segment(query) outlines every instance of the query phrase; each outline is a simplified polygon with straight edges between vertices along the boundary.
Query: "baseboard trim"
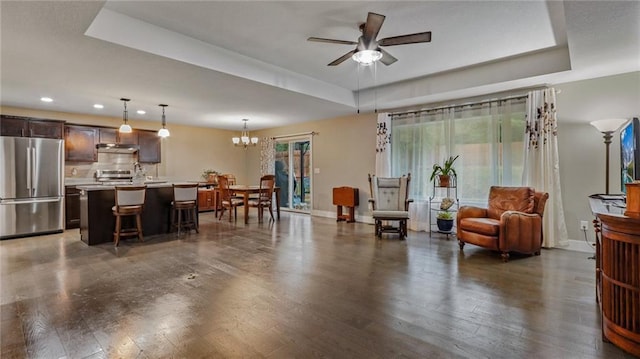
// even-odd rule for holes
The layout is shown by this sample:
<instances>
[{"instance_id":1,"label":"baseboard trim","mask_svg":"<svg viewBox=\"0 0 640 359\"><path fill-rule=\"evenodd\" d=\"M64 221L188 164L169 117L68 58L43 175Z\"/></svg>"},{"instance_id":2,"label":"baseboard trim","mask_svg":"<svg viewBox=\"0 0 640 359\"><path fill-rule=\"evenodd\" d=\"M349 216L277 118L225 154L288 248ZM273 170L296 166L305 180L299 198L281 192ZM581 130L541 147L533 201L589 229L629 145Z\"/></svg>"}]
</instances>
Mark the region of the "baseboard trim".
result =
<instances>
[{"instance_id":1,"label":"baseboard trim","mask_svg":"<svg viewBox=\"0 0 640 359\"><path fill-rule=\"evenodd\" d=\"M587 244L584 240L580 240L569 239L567 242L567 246L563 247L557 247L558 249L589 253L595 253L595 248L591 244ZM336 212L330 211L317 210L313 210L310 215L314 216L328 218L336 218L337 216ZM359 222L369 224L374 224L374 219L370 216L364 216L356 214L356 222Z\"/></svg>"},{"instance_id":2,"label":"baseboard trim","mask_svg":"<svg viewBox=\"0 0 640 359\"><path fill-rule=\"evenodd\" d=\"M327 218L337 218L337 213L333 211L312 210L311 215L314 216L322 217ZM355 217L355 221L358 222L369 224L374 224L374 219L370 216L364 216L356 214Z\"/></svg>"}]
</instances>

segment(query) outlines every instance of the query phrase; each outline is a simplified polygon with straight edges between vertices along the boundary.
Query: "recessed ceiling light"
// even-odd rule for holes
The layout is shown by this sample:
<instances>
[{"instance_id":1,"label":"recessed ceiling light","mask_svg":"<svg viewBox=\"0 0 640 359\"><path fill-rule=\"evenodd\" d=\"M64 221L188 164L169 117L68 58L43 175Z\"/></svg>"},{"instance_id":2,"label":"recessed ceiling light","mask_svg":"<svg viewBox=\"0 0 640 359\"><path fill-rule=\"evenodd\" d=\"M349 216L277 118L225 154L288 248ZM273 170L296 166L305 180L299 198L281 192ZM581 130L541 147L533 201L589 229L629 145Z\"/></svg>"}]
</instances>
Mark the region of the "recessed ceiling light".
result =
<instances>
[{"instance_id":1,"label":"recessed ceiling light","mask_svg":"<svg viewBox=\"0 0 640 359\"><path fill-rule=\"evenodd\" d=\"M146 113L146 111L142 110L137 110L137 113L141 115L147 114Z\"/></svg>"},{"instance_id":2,"label":"recessed ceiling light","mask_svg":"<svg viewBox=\"0 0 640 359\"><path fill-rule=\"evenodd\" d=\"M97 109L102 109L105 107L101 104L94 104L93 107Z\"/></svg>"},{"instance_id":3,"label":"recessed ceiling light","mask_svg":"<svg viewBox=\"0 0 640 359\"><path fill-rule=\"evenodd\" d=\"M40 100L44 102L53 102L53 99L48 97L41 97L41 99Z\"/></svg>"}]
</instances>

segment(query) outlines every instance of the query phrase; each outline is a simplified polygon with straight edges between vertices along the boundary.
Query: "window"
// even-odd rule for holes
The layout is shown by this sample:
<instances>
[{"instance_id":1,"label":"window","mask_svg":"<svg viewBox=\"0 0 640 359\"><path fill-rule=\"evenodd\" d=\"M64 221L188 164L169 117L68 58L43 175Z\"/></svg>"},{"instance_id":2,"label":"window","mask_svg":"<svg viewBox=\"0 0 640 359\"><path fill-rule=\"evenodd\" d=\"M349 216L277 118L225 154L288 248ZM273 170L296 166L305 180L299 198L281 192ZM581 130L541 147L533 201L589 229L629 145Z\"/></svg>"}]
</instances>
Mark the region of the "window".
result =
<instances>
[{"instance_id":1,"label":"window","mask_svg":"<svg viewBox=\"0 0 640 359\"><path fill-rule=\"evenodd\" d=\"M525 117L525 98L485 102L477 104L423 111L393 117L392 122L391 154L392 174L397 175L412 173L411 197L417 200L427 200L431 191L432 186L430 179L433 163L441 163L451 155L461 155L454 164L458 177L458 195L461 201L467 203L486 203L490 185L520 185L522 176Z\"/></svg>"}]
</instances>

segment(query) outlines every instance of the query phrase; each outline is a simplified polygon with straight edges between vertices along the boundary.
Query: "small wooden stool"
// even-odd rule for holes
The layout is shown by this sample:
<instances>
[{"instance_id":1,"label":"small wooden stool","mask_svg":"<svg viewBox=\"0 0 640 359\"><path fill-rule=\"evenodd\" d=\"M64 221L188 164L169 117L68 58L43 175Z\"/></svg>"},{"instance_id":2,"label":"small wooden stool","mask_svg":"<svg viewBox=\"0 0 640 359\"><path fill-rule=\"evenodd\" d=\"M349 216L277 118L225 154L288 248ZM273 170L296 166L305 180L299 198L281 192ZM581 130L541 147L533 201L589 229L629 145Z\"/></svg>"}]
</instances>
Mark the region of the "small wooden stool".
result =
<instances>
[{"instance_id":1,"label":"small wooden stool","mask_svg":"<svg viewBox=\"0 0 640 359\"><path fill-rule=\"evenodd\" d=\"M333 188L333 204L337 206L337 221L345 221L349 223L355 222L355 208L359 203L359 193L358 188L347 187L341 187ZM343 216L343 206L348 207L349 209L349 214Z\"/></svg>"}]
</instances>

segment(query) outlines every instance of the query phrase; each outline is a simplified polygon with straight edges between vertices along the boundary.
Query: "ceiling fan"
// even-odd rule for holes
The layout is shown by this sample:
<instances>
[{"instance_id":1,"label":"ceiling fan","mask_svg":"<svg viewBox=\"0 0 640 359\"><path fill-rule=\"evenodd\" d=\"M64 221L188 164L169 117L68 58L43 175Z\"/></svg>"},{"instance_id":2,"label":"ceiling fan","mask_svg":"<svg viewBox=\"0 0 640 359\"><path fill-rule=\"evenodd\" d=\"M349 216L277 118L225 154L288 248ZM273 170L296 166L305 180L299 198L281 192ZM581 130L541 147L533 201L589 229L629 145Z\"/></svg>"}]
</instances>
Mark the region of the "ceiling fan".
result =
<instances>
[{"instance_id":1,"label":"ceiling fan","mask_svg":"<svg viewBox=\"0 0 640 359\"><path fill-rule=\"evenodd\" d=\"M369 65L375 61L379 60L387 66L392 64L398 60L386 51L380 48L380 46L391 46L418 43L431 42L431 31L391 37L378 40L376 38L385 19L384 15L368 12L367 21L359 26L362 33L357 42L351 41L330 39L314 37L309 37L307 41L323 42L328 43L348 45L357 45L355 49L328 64L328 66L335 66L340 64L351 57L356 61L364 65Z\"/></svg>"}]
</instances>

